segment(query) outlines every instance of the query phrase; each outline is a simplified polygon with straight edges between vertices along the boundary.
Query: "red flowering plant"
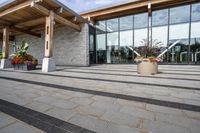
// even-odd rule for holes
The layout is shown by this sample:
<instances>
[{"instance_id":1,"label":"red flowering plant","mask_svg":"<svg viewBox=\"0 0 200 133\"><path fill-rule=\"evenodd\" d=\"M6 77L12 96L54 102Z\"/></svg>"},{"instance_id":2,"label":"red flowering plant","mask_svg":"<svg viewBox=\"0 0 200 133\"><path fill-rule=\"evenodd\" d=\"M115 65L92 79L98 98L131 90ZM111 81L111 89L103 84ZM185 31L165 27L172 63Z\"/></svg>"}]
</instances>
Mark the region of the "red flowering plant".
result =
<instances>
[{"instance_id":1,"label":"red flowering plant","mask_svg":"<svg viewBox=\"0 0 200 133\"><path fill-rule=\"evenodd\" d=\"M28 54L27 55L27 51L29 47L28 42L27 44L25 40L23 40L20 45L16 46L15 46L17 50L16 51L15 53L11 55L11 59L10 60L12 65L27 64L29 66L36 66L38 64L37 59L35 59L32 55Z\"/></svg>"},{"instance_id":2,"label":"red flowering plant","mask_svg":"<svg viewBox=\"0 0 200 133\"><path fill-rule=\"evenodd\" d=\"M163 61L161 59L156 57L156 55L157 57L160 51L159 47L163 44L162 43L157 41L158 40L153 40L152 43L147 41L146 39L143 39L142 42L143 45L137 48L136 49L136 50L140 56L138 56L133 60L137 63L144 62L159 62Z\"/></svg>"}]
</instances>

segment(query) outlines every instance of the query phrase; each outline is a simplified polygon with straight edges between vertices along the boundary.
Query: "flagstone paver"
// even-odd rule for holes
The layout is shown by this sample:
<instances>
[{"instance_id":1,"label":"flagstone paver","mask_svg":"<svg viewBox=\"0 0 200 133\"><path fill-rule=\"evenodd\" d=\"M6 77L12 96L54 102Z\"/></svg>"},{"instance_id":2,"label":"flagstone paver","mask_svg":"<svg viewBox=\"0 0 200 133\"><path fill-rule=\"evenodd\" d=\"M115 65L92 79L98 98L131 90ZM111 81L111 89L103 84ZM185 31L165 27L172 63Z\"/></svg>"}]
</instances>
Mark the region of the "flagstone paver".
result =
<instances>
[{"instance_id":1,"label":"flagstone paver","mask_svg":"<svg viewBox=\"0 0 200 133\"><path fill-rule=\"evenodd\" d=\"M162 101L168 101L181 104L186 103L192 105L200 106L200 77L200 66L160 66L161 74L150 76L143 76L136 74L136 65L96 65L98 66L86 67L60 67L64 70L48 73L41 73L41 70L34 71L25 73L21 72L11 72L11 69L6 69L9 71L0 70L0 99L12 102L57 118L99 133L166 133L199 133L200 129L200 111L194 111L184 110L180 108L166 107L162 105ZM133 100L124 100L125 95L143 98L160 100L157 104L144 102ZM114 96L115 92L117 94L125 94L122 98ZM1 119L0 121L10 122L14 122L11 120ZM12 81L3 77L13 78ZM20 79L23 81L21 82L13 79ZM33 82L26 83L26 81L35 81ZM147 83L144 85L141 83Z\"/></svg>"},{"instance_id":2,"label":"flagstone paver","mask_svg":"<svg viewBox=\"0 0 200 133\"><path fill-rule=\"evenodd\" d=\"M29 125L14 118L6 114L0 112L0 132L3 133L46 133L34 127Z\"/></svg>"}]
</instances>

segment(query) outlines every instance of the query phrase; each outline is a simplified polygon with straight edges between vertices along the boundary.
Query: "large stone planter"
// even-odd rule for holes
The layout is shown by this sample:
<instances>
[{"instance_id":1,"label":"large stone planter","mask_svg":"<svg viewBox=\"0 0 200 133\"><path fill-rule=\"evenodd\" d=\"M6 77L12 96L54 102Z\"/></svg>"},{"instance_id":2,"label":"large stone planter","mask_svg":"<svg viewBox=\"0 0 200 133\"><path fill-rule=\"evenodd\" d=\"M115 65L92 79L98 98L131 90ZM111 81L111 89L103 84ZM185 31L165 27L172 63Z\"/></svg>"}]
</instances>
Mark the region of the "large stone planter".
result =
<instances>
[{"instance_id":1,"label":"large stone planter","mask_svg":"<svg viewBox=\"0 0 200 133\"><path fill-rule=\"evenodd\" d=\"M35 70L36 69L36 65L32 65L22 64L18 64L16 65L12 65L14 66L14 70L20 70L24 71Z\"/></svg>"},{"instance_id":2,"label":"large stone planter","mask_svg":"<svg viewBox=\"0 0 200 133\"><path fill-rule=\"evenodd\" d=\"M158 73L158 67L157 62L143 61L137 64L137 70L138 74L153 75Z\"/></svg>"}]
</instances>

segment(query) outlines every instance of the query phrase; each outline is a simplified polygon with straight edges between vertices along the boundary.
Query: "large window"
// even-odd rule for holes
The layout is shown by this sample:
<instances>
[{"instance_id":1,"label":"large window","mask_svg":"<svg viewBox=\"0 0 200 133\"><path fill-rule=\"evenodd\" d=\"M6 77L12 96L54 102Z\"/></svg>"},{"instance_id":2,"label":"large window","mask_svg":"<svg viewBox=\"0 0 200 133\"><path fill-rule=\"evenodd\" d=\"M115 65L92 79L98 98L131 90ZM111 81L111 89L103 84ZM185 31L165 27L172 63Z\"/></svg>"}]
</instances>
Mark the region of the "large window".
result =
<instances>
[{"instance_id":1,"label":"large window","mask_svg":"<svg viewBox=\"0 0 200 133\"><path fill-rule=\"evenodd\" d=\"M127 16L125 17L121 17L120 20L120 39L119 56L119 62L122 63L131 63L133 60L133 51L131 51L130 46L132 49L133 45L133 16Z\"/></svg>"},{"instance_id":2,"label":"large window","mask_svg":"<svg viewBox=\"0 0 200 133\"><path fill-rule=\"evenodd\" d=\"M190 60L191 54L188 50L189 50L189 29L190 11L190 7L188 4L187 6L183 6L172 8L170 10L170 21L169 38L169 45L172 45L175 41L180 40L180 42L172 48L170 53L169 60L172 63L186 63Z\"/></svg>"},{"instance_id":3,"label":"large window","mask_svg":"<svg viewBox=\"0 0 200 133\"><path fill-rule=\"evenodd\" d=\"M151 43L158 46L156 49L157 55L161 53L179 39L181 41L175 45L166 53L161 57L164 62L169 63L184 63L200 63L200 7L200 3L191 4L168 8L152 11L152 17L149 17L147 12L144 13L134 14L117 18L105 20L106 21L98 21L96 25L97 29L96 36L97 59L98 57L99 62L116 63L131 63L137 55L133 54L136 50L139 54L144 47L144 43Z\"/></svg>"},{"instance_id":4,"label":"large window","mask_svg":"<svg viewBox=\"0 0 200 133\"><path fill-rule=\"evenodd\" d=\"M107 20L107 25L106 29L107 33L107 63L118 63L118 45L119 41L118 28L119 28L118 21L119 21L117 17L116 19L113 19Z\"/></svg>"},{"instance_id":5,"label":"large window","mask_svg":"<svg viewBox=\"0 0 200 133\"><path fill-rule=\"evenodd\" d=\"M152 14L152 45L154 45L159 48L159 52L158 54L162 53L167 47L168 45L168 9L163 9L165 10L154 11ZM167 53L166 53L161 57L163 61L163 62L167 62Z\"/></svg>"}]
</instances>

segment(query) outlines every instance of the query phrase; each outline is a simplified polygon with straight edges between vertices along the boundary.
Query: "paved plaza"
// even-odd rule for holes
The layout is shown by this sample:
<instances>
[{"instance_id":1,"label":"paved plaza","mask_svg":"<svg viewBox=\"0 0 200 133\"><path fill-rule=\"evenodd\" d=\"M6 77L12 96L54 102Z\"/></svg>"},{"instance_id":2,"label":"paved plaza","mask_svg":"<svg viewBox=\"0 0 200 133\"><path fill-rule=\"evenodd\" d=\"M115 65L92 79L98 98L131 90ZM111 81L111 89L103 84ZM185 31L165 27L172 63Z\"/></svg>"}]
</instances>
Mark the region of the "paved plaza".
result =
<instances>
[{"instance_id":1,"label":"paved plaza","mask_svg":"<svg viewBox=\"0 0 200 133\"><path fill-rule=\"evenodd\" d=\"M63 66L57 67L57 71L48 73L42 73L40 69L27 72L14 71L11 69L0 70L0 107L1 111L0 116L0 133L41 133L45 132L60 133L91 133L95 132L102 133L200 133L200 66L184 65L159 65L159 74L150 76L144 75L137 75L137 65L96 65L88 67L65 67Z\"/></svg>"}]
</instances>

